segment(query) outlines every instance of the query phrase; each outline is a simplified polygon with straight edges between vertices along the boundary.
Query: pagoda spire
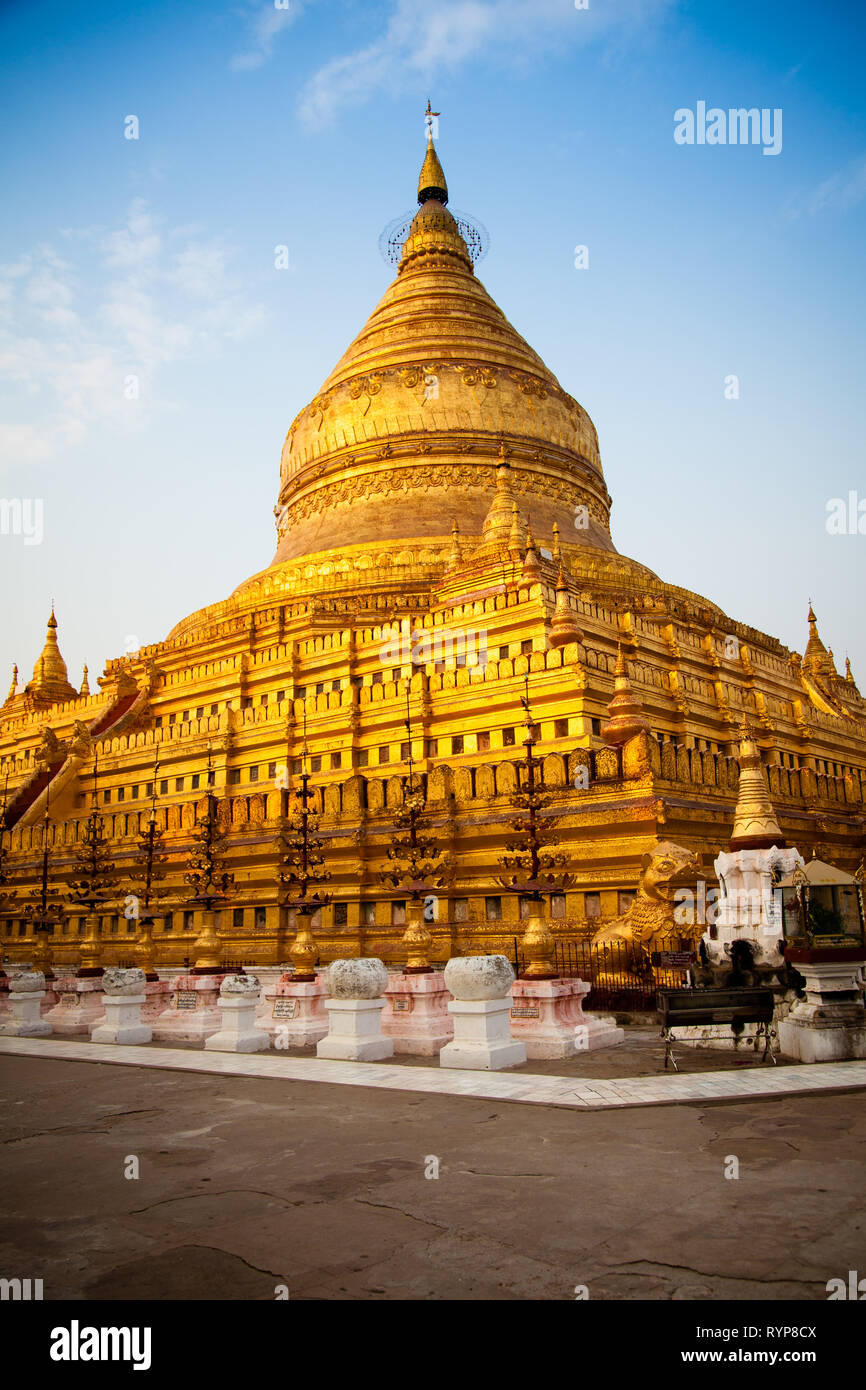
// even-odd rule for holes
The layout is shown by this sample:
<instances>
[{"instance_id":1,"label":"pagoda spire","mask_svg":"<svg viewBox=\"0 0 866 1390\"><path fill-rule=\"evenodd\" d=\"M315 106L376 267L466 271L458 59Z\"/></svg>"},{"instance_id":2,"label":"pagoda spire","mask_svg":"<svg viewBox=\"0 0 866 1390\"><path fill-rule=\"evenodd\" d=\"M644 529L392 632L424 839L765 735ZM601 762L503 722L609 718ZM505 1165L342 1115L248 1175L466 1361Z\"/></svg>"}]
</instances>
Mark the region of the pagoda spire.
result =
<instances>
[{"instance_id":1,"label":"pagoda spire","mask_svg":"<svg viewBox=\"0 0 866 1390\"><path fill-rule=\"evenodd\" d=\"M809 636L804 655L804 666L814 674L822 674L827 675L832 673L832 665L831 660L818 632L817 619L810 601L808 613Z\"/></svg>"},{"instance_id":2,"label":"pagoda spire","mask_svg":"<svg viewBox=\"0 0 866 1390\"><path fill-rule=\"evenodd\" d=\"M88 677L88 668L87 664L83 664L82 682L79 694L82 696L89 696L91 692L90 691Z\"/></svg>"},{"instance_id":3,"label":"pagoda spire","mask_svg":"<svg viewBox=\"0 0 866 1390\"><path fill-rule=\"evenodd\" d=\"M57 621L52 603L45 641L42 651L34 666L32 681L26 686L27 693L55 701L77 698L78 692L70 685L66 664L60 652L57 637Z\"/></svg>"},{"instance_id":4,"label":"pagoda spire","mask_svg":"<svg viewBox=\"0 0 866 1390\"><path fill-rule=\"evenodd\" d=\"M731 851L754 848L785 847L786 841L781 831L771 799L765 771L759 750L746 723L742 726L739 759L740 775L733 830L730 842Z\"/></svg>"},{"instance_id":5,"label":"pagoda spire","mask_svg":"<svg viewBox=\"0 0 866 1390\"><path fill-rule=\"evenodd\" d=\"M522 521L517 503L513 501L511 507L511 522L509 534L509 548L512 558L516 562L520 562L523 553L524 537Z\"/></svg>"},{"instance_id":6,"label":"pagoda spire","mask_svg":"<svg viewBox=\"0 0 866 1390\"><path fill-rule=\"evenodd\" d=\"M423 205L427 200L434 199L444 205L448 203L448 189L443 169L434 146L433 135L433 117L440 114L432 112L430 102L428 98L427 109L427 149L419 177L417 199L418 203Z\"/></svg>"},{"instance_id":7,"label":"pagoda spire","mask_svg":"<svg viewBox=\"0 0 866 1390\"><path fill-rule=\"evenodd\" d=\"M609 720L601 729L601 735L606 744L616 747L623 746L640 732L650 732L650 726L628 677L628 663L619 642L615 670L614 694L608 706Z\"/></svg>"},{"instance_id":8,"label":"pagoda spire","mask_svg":"<svg viewBox=\"0 0 866 1390\"><path fill-rule=\"evenodd\" d=\"M563 647L570 643L579 643L584 635L578 624L569 600L569 592L562 562L560 564L556 587L556 603L549 631L549 645L554 648Z\"/></svg>"},{"instance_id":9,"label":"pagoda spire","mask_svg":"<svg viewBox=\"0 0 866 1390\"><path fill-rule=\"evenodd\" d=\"M523 577L530 583L536 582L540 576L541 570L536 546L530 522L527 527L526 550L523 566Z\"/></svg>"},{"instance_id":10,"label":"pagoda spire","mask_svg":"<svg viewBox=\"0 0 866 1390\"><path fill-rule=\"evenodd\" d=\"M462 558L462 552L459 528L456 517L452 520L451 537L451 542L449 554L448 569L455 569L461 564Z\"/></svg>"},{"instance_id":11,"label":"pagoda spire","mask_svg":"<svg viewBox=\"0 0 866 1390\"><path fill-rule=\"evenodd\" d=\"M844 679L845 683L854 694L859 696L859 691L852 673L850 660L846 655L845 662L845 674Z\"/></svg>"},{"instance_id":12,"label":"pagoda spire","mask_svg":"<svg viewBox=\"0 0 866 1390\"><path fill-rule=\"evenodd\" d=\"M496 480L494 497L483 524L482 531L482 543L493 543L508 547L513 517L512 510L514 502L511 486L510 465L508 461L508 453L503 442L499 450L496 469Z\"/></svg>"},{"instance_id":13,"label":"pagoda spire","mask_svg":"<svg viewBox=\"0 0 866 1390\"><path fill-rule=\"evenodd\" d=\"M13 664L12 678L7 700L11 699L17 694L18 680L18 669L17 664Z\"/></svg>"}]
</instances>

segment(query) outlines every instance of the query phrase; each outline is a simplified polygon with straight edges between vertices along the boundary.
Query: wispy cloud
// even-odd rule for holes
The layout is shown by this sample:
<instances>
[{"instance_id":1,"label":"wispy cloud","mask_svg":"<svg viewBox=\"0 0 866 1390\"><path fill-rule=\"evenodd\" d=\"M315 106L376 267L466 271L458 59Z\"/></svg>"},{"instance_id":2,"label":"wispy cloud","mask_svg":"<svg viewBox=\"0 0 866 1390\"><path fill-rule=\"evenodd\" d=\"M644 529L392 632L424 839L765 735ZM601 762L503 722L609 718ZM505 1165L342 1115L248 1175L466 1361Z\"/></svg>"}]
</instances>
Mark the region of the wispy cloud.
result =
<instances>
[{"instance_id":1,"label":"wispy cloud","mask_svg":"<svg viewBox=\"0 0 866 1390\"><path fill-rule=\"evenodd\" d=\"M272 56L277 38L298 18L304 7L300 0L288 0L278 6L274 0L252 0L247 5L248 38L246 47L231 58L229 65L233 70L252 70L261 66Z\"/></svg>"},{"instance_id":2,"label":"wispy cloud","mask_svg":"<svg viewBox=\"0 0 866 1390\"><path fill-rule=\"evenodd\" d=\"M814 214L828 209L847 210L861 203L866 197L866 155L862 155L850 162L821 183L813 192L807 202L808 211Z\"/></svg>"},{"instance_id":3,"label":"wispy cloud","mask_svg":"<svg viewBox=\"0 0 866 1390\"><path fill-rule=\"evenodd\" d=\"M120 429L137 427L154 398L156 373L182 358L214 352L223 341L252 332L264 315L232 275L230 247L191 228L169 229L136 199L121 227L66 232L63 258L51 245L43 244L0 269L0 374L6 383L0 402L4 419L0 427L0 462L13 466L48 461L65 447L82 444L93 426L104 423Z\"/></svg>"},{"instance_id":4,"label":"wispy cloud","mask_svg":"<svg viewBox=\"0 0 866 1390\"><path fill-rule=\"evenodd\" d=\"M524 62L534 55L573 44L583 44L654 21L671 7L675 0L616 0L616 4L592 4L589 9L579 10L564 0L417 0L396 0L381 35L365 46L328 62L313 75L302 93L300 105L303 121L312 126L330 123L343 108L363 102L380 90L403 91L443 74L452 74L475 58Z\"/></svg>"}]
</instances>

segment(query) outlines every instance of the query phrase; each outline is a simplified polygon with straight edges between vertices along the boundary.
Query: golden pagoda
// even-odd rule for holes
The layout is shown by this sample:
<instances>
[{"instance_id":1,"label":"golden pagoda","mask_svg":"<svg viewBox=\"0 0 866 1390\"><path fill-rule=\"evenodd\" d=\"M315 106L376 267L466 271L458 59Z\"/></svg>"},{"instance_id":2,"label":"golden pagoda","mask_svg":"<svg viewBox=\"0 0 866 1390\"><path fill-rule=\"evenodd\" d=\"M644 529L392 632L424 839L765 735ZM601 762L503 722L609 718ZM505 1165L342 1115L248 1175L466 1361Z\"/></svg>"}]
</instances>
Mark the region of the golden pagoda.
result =
<instances>
[{"instance_id":1,"label":"golden pagoda","mask_svg":"<svg viewBox=\"0 0 866 1390\"><path fill-rule=\"evenodd\" d=\"M418 184L418 209L403 239L396 275L359 333L288 430L281 454L275 556L230 595L180 620L164 641L109 661L94 688L69 684L53 616L31 683L13 684L0 712L0 778L7 782L6 845L21 891L36 883L40 820L50 791L54 874L69 877L88 813L84 796L98 758L100 805L120 889L135 873L136 849L154 803L166 857L166 902L154 939L157 965L182 963L204 925L183 884L184 870L212 788L235 892L213 923L223 961L276 963L292 933L277 893L274 844L285 790L298 785L306 747L332 892L312 923L321 961L366 953L399 965L408 906L381 886L394 824L403 806L410 764L423 786L431 832L448 853L449 875L430 929L432 962L472 949L509 952L522 924L519 894L502 894L496 878L518 787L523 684L529 676L536 752L568 868L567 885L545 905L552 931L566 938L625 910L645 856L660 841L680 844L709 865L729 839L740 779L738 731L746 717L753 730L742 777L765 776L781 834L805 855L813 844L852 870L863 856L866 708L850 671L838 676L809 609L809 640L802 656L617 551L610 534L611 505L592 419L509 322L476 275L474 238L448 208L448 186L431 131ZM99 917L105 965L133 959L120 895ZM26 958L33 942L13 903L0 920L3 952ZM76 963L85 922L72 911L55 943L55 962ZM699 483L677 511L706 524ZM588 769L588 785L574 789L576 767Z\"/></svg>"}]
</instances>

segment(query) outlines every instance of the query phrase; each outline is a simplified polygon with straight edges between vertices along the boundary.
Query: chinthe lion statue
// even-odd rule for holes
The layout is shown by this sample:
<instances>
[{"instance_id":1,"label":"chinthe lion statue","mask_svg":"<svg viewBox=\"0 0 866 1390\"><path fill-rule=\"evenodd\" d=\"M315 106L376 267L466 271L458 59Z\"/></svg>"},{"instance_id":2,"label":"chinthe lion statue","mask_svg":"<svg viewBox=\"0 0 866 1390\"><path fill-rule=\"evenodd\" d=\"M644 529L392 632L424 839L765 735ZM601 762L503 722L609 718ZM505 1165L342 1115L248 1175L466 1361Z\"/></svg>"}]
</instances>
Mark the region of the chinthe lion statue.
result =
<instances>
[{"instance_id":1,"label":"chinthe lion statue","mask_svg":"<svg viewBox=\"0 0 866 1390\"><path fill-rule=\"evenodd\" d=\"M688 934L688 928L675 921L676 895L678 890L689 887L694 893L698 880L704 873L697 855L670 841L658 842L643 858L639 884L635 900L627 912L609 922L594 935L593 946L601 946L623 942L631 948L632 969L642 974L649 966L649 952L663 947L676 933Z\"/></svg>"}]
</instances>

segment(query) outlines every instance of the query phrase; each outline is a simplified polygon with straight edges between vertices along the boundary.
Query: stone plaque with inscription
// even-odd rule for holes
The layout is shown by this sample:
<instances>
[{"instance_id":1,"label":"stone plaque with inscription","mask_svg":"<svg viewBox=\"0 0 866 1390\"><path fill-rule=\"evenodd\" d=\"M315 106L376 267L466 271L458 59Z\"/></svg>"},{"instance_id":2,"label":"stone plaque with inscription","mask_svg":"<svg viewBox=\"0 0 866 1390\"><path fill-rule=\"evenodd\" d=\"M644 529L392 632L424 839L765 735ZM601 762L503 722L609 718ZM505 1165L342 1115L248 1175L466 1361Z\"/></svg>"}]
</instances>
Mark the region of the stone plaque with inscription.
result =
<instances>
[{"instance_id":1,"label":"stone plaque with inscription","mask_svg":"<svg viewBox=\"0 0 866 1390\"><path fill-rule=\"evenodd\" d=\"M274 1000L273 1011L273 1019L295 1019L299 1000L292 998L279 997Z\"/></svg>"},{"instance_id":2,"label":"stone plaque with inscription","mask_svg":"<svg viewBox=\"0 0 866 1390\"><path fill-rule=\"evenodd\" d=\"M179 1009L193 1010L196 1008L197 996L197 992L193 990L179 990L177 993L176 1007Z\"/></svg>"},{"instance_id":3,"label":"stone plaque with inscription","mask_svg":"<svg viewBox=\"0 0 866 1390\"><path fill-rule=\"evenodd\" d=\"M651 953L651 962L653 966L664 968L681 968L688 967L695 963L696 955L695 951L685 950L683 951L656 951Z\"/></svg>"},{"instance_id":4,"label":"stone plaque with inscription","mask_svg":"<svg viewBox=\"0 0 866 1390\"><path fill-rule=\"evenodd\" d=\"M528 1005L526 1006L514 1006L511 1010L511 1016L514 1018L535 1018L539 1017L539 1007Z\"/></svg>"},{"instance_id":5,"label":"stone plaque with inscription","mask_svg":"<svg viewBox=\"0 0 866 1390\"><path fill-rule=\"evenodd\" d=\"M412 1005L411 999L407 998L399 998L394 1000L393 1005L393 1011L411 1011Z\"/></svg>"}]
</instances>

